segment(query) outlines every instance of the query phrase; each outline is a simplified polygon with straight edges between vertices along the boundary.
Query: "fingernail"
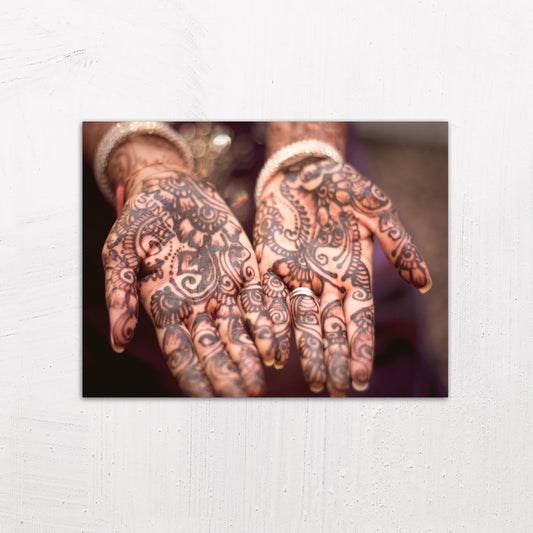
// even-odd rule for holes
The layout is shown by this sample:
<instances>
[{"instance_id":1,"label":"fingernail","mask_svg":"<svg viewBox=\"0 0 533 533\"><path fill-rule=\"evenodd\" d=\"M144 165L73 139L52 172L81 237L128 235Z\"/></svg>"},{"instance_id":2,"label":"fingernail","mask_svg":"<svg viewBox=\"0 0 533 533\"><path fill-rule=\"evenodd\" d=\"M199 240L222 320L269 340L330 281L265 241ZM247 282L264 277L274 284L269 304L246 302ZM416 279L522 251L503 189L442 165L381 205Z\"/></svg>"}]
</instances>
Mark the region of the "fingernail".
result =
<instances>
[{"instance_id":1,"label":"fingernail","mask_svg":"<svg viewBox=\"0 0 533 533\"><path fill-rule=\"evenodd\" d=\"M115 344L112 332L110 332L110 340L112 348L117 354L123 353L124 351L124 347L119 347Z\"/></svg>"},{"instance_id":2,"label":"fingernail","mask_svg":"<svg viewBox=\"0 0 533 533\"><path fill-rule=\"evenodd\" d=\"M284 369L285 364L281 363L279 363L275 362L274 364L274 368L278 370L282 369L283 367Z\"/></svg>"},{"instance_id":3,"label":"fingernail","mask_svg":"<svg viewBox=\"0 0 533 533\"><path fill-rule=\"evenodd\" d=\"M264 360L264 365L268 367L273 367L271 366L275 365L275 361L273 360Z\"/></svg>"},{"instance_id":4,"label":"fingernail","mask_svg":"<svg viewBox=\"0 0 533 533\"><path fill-rule=\"evenodd\" d=\"M432 287L432 282L430 281L427 285L419 289L420 293L422 293L423 294L428 292Z\"/></svg>"},{"instance_id":5,"label":"fingernail","mask_svg":"<svg viewBox=\"0 0 533 533\"><path fill-rule=\"evenodd\" d=\"M355 390L361 392L365 391L367 390L369 386L369 382L367 382L363 384L358 384L354 381L352 381L352 385Z\"/></svg>"},{"instance_id":6,"label":"fingernail","mask_svg":"<svg viewBox=\"0 0 533 533\"><path fill-rule=\"evenodd\" d=\"M311 384L310 387L311 392L315 393L319 393L323 391L324 387L324 385L322 384Z\"/></svg>"}]
</instances>

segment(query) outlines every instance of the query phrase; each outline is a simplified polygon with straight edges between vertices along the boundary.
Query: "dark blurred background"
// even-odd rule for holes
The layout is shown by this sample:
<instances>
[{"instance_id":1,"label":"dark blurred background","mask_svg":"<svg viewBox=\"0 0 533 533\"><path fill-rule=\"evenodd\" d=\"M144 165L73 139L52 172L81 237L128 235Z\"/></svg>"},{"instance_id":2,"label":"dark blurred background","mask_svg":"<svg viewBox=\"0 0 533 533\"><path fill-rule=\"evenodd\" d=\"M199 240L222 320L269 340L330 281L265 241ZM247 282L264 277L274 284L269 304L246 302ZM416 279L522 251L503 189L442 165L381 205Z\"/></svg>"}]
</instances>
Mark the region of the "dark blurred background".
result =
<instances>
[{"instance_id":1,"label":"dark blurred background","mask_svg":"<svg viewBox=\"0 0 533 533\"><path fill-rule=\"evenodd\" d=\"M346 160L381 187L391 198L403 221L421 250L432 274L433 288L424 296L401 280L387 260L375 239L373 281L376 311L376 351L373 374L369 389L362 394L351 390L350 397L447 397L448 383L448 125L444 122L362 122L350 124ZM123 354L117 355L110 349L108 320L105 306L103 270L101 264L101 250L115 217L114 212L99 193L90 168L84 164L83 169L83 390L84 397L139 397L182 396L162 357L150 319L142 308L134 339ZM254 216L253 188L264 159L265 123L205 123L174 123L175 128L190 142L199 176L208 177L231 207L251 239ZM282 371L265 368L269 397L327 396L327 392L317 395L310 393L302 375L297 353L293 345L289 361Z\"/></svg>"}]
</instances>

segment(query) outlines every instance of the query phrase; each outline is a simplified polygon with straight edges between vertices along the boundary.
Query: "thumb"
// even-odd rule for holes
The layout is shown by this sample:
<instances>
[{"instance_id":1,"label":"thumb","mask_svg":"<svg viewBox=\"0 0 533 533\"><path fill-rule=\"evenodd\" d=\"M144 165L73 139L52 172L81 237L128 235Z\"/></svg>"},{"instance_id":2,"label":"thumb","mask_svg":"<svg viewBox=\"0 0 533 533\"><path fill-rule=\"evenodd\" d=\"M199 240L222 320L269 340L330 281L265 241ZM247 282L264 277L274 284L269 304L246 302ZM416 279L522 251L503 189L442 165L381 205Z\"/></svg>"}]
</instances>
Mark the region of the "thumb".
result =
<instances>
[{"instance_id":1,"label":"thumb","mask_svg":"<svg viewBox=\"0 0 533 533\"><path fill-rule=\"evenodd\" d=\"M102 252L102 257L105 274L105 287L106 303L109 315L110 325L110 338L112 346L115 352L122 353L133 337L137 322L138 310L137 274L139 266L139 256L135 253L125 253L121 241L113 242L110 233Z\"/></svg>"}]
</instances>

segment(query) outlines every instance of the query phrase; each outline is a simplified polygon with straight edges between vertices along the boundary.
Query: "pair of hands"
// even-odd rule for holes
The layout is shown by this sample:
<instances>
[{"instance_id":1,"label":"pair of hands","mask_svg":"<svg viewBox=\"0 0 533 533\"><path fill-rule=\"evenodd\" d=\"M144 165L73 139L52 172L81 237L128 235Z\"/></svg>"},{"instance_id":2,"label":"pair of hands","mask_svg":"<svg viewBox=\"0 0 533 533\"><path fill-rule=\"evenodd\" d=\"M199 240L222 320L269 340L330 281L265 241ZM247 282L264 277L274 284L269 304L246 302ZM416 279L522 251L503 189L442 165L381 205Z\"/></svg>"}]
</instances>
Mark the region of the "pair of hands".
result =
<instances>
[{"instance_id":1,"label":"pair of hands","mask_svg":"<svg viewBox=\"0 0 533 533\"><path fill-rule=\"evenodd\" d=\"M139 298L154 323L162 352L183 393L193 396L256 396L266 392L262 364L282 368L288 359L291 316L305 379L313 392L320 392L326 384L331 396L345 396L352 382L357 390L365 389L371 374L374 346L374 311L371 282L372 235L376 235L389 259L402 277L424 293L432 285L426 265L383 192L348 165L323 161L280 172L266 186L256 217L253 248L231 210L208 184L199 182L191 173L171 166L134 183L124 209L111 230L103 250L107 302L111 328L111 341L116 351L122 351L134 335ZM317 297L300 295L290 299L289 292L298 287L309 287Z\"/></svg>"}]
</instances>

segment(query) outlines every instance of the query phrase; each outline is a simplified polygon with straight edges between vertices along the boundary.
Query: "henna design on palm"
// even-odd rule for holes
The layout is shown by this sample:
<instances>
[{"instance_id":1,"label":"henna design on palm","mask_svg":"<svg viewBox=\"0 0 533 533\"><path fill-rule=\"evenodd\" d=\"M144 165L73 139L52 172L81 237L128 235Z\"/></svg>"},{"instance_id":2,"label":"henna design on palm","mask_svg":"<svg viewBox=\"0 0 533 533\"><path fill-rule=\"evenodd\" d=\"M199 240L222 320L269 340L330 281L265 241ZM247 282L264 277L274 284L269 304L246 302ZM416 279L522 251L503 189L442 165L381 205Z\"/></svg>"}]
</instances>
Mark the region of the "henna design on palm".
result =
<instances>
[{"instance_id":1,"label":"henna design on palm","mask_svg":"<svg viewBox=\"0 0 533 533\"><path fill-rule=\"evenodd\" d=\"M106 282L106 300L110 317L112 341L117 351L122 351L132 338L137 321L139 297L153 321L161 348L170 368L185 394L201 396L221 395L226 396L258 395L264 393L264 379L260 356L268 363L280 356L276 332L264 303L257 263L250 242L228 207L211 187L197 181L186 172L170 170L145 178L139 193L129 199L109 234L102 253Z\"/></svg>"},{"instance_id":2,"label":"henna design on palm","mask_svg":"<svg viewBox=\"0 0 533 533\"><path fill-rule=\"evenodd\" d=\"M309 296L299 296L290 304L304 375L312 390L318 391L326 382L331 395L346 395L351 378L354 387L359 390L366 388L371 374L374 345L374 314L371 265L373 236L377 236L385 253L401 277L424 293L431 287L431 279L426 265L410 236L401 223L388 197L375 185L347 164L322 161L309 164L300 169L290 168L278 173L266 187L256 217L254 244L261 272L273 271L290 291L298 287L309 287L318 298L317 302ZM318 337L321 341L317 348L315 341Z\"/></svg>"}]
</instances>

